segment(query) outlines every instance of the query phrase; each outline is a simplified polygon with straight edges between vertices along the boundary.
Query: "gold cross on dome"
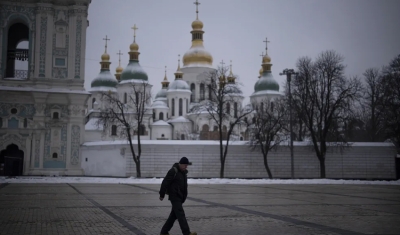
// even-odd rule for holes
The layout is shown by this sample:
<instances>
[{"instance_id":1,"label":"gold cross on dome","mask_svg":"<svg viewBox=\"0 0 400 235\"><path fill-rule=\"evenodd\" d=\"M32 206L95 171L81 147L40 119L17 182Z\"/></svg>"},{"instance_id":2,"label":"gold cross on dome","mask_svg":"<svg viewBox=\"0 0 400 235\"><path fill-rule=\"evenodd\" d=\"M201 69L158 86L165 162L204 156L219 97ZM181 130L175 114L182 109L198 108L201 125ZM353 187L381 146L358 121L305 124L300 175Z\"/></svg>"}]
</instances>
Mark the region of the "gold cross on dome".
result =
<instances>
[{"instance_id":1,"label":"gold cross on dome","mask_svg":"<svg viewBox=\"0 0 400 235\"><path fill-rule=\"evenodd\" d=\"M271 41L268 41L267 36L265 41L262 41L266 43L266 49L267 51L268 43Z\"/></svg>"},{"instance_id":2,"label":"gold cross on dome","mask_svg":"<svg viewBox=\"0 0 400 235\"><path fill-rule=\"evenodd\" d=\"M198 5L200 5L200 2L199 4L198 0L196 0L196 2L193 3L196 5L196 17L198 20Z\"/></svg>"},{"instance_id":3,"label":"gold cross on dome","mask_svg":"<svg viewBox=\"0 0 400 235\"><path fill-rule=\"evenodd\" d=\"M136 25L135 23L134 26L132 28L134 31L134 41L135 43L136 34L136 30L138 30L137 26Z\"/></svg>"},{"instance_id":4,"label":"gold cross on dome","mask_svg":"<svg viewBox=\"0 0 400 235\"><path fill-rule=\"evenodd\" d=\"M119 57L119 64L120 66L121 56L122 55L124 54L122 53L121 53L120 49L119 52L117 54Z\"/></svg>"},{"instance_id":5,"label":"gold cross on dome","mask_svg":"<svg viewBox=\"0 0 400 235\"><path fill-rule=\"evenodd\" d=\"M107 34L105 38L102 39L105 40L105 54L107 51L107 41L111 40L107 37Z\"/></svg>"}]
</instances>

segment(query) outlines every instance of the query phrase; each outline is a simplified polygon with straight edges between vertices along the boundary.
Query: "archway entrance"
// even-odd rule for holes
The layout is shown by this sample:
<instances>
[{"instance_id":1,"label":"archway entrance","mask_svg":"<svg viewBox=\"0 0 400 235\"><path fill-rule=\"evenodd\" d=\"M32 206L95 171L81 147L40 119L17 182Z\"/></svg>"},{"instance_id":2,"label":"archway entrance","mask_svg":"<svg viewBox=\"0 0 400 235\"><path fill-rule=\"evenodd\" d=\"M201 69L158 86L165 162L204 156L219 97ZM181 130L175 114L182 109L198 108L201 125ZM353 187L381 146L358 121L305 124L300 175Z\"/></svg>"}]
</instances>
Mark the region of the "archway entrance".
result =
<instances>
[{"instance_id":1,"label":"archway entrance","mask_svg":"<svg viewBox=\"0 0 400 235\"><path fill-rule=\"evenodd\" d=\"M18 148L18 146L14 144L10 144L4 150L0 151L0 175L11 176L19 176L23 174L23 168L24 152Z\"/></svg>"}]
</instances>

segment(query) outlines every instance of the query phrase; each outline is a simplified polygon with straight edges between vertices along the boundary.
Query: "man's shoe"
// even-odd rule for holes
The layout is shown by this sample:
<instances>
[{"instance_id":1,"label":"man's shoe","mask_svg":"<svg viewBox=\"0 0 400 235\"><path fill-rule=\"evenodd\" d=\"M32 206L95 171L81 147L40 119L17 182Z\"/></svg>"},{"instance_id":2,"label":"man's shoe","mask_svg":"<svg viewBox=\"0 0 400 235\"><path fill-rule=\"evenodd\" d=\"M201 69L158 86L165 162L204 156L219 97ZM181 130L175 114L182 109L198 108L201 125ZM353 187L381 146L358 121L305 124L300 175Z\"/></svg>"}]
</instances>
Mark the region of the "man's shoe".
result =
<instances>
[{"instance_id":1,"label":"man's shoe","mask_svg":"<svg viewBox=\"0 0 400 235\"><path fill-rule=\"evenodd\" d=\"M197 235L197 232L192 232L188 235Z\"/></svg>"}]
</instances>

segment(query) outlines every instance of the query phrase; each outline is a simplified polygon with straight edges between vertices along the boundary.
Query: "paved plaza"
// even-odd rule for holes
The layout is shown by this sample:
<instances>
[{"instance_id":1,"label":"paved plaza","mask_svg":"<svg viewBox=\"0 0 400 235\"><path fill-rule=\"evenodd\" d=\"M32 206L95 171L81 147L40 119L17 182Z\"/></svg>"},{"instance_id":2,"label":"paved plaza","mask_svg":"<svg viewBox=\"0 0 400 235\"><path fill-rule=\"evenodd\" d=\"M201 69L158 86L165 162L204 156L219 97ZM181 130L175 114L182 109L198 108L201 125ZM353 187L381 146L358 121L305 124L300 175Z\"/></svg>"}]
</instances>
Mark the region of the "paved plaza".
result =
<instances>
[{"instance_id":1,"label":"paved plaza","mask_svg":"<svg viewBox=\"0 0 400 235\"><path fill-rule=\"evenodd\" d=\"M191 230L201 235L242 235L291 234L296 235L327 234L400 234L400 186L380 185L286 185L280 184L250 185L211 185L189 185L189 197L184 206ZM159 201L158 194L159 185L150 184L29 184L15 183L17 184L0 184L0 234L58 234L63 235L115 234L158 235L160 230L170 211L170 204L169 200ZM181 235L177 221L170 235Z\"/></svg>"}]
</instances>

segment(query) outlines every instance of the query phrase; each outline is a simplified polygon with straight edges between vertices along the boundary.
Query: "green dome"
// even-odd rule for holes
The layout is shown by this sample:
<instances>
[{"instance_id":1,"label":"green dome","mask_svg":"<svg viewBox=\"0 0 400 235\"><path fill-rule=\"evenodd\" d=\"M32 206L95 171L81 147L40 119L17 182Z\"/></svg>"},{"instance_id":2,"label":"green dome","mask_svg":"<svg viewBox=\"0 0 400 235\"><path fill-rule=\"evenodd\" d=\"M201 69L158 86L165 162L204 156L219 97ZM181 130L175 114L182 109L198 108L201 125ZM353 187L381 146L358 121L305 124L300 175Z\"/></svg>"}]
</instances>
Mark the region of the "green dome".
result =
<instances>
[{"instance_id":1,"label":"green dome","mask_svg":"<svg viewBox=\"0 0 400 235\"><path fill-rule=\"evenodd\" d=\"M109 70L101 70L101 71L97 77L91 82L91 87L111 87L115 88L118 83L117 79L111 74Z\"/></svg>"},{"instance_id":2,"label":"green dome","mask_svg":"<svg viewBox=\"0 0 400 235\"><path fill-rule=\"evenodd\" d=\"M143 80L147 81L148 80L148 76L147 74L140 65L138 60L130 60L128 65L126 66L121 75L121 81L128 80L133 80L131 79L138 80Z\"/></svg>"},{"instance_id":3,"label":"green dome","mask_svg":"<svg viewBox=\"0 0 400 235\"><path fill-rule=\"evenodd\" d=\"M279 91L279 85L273 77L272 73L267 71L268 72L264 72L262 76L256 83L254 87L254 91L256 92L269 90L274 91Z\"/></svg>"}]
</instances>

